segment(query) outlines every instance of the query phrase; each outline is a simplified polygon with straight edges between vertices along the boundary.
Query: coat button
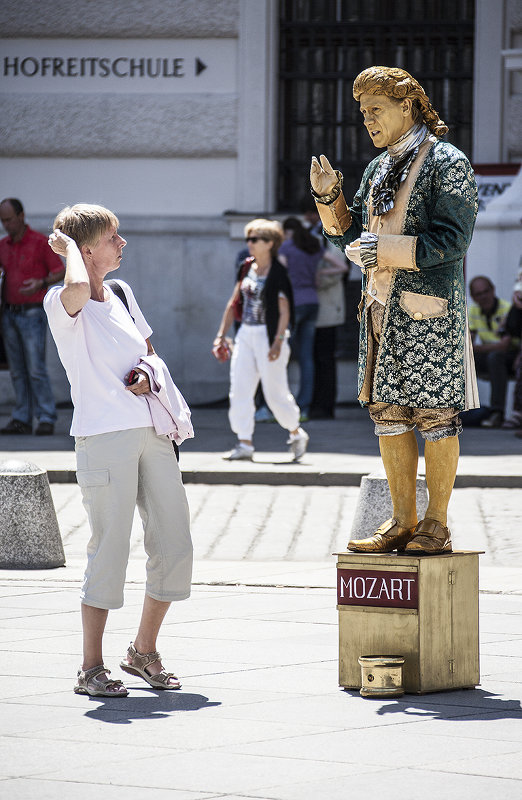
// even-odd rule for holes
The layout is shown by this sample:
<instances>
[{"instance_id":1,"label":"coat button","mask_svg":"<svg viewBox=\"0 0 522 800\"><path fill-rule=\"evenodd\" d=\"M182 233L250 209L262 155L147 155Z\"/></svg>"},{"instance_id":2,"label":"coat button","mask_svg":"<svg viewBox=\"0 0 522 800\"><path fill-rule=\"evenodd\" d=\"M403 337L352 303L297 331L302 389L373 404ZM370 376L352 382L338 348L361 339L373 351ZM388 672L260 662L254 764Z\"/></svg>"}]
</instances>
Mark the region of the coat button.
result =
<instances>
[{"instance_id":1,"label":"coat button","mask_svg":"<svg viewBox=\"0 0 522 800\"><path fill-rule=\"evenodd\" d=\"M415 312L413 316L414 319L416 320L420 320L423 318L423 314L420 312Z\"/></svg>"}]
</instances>

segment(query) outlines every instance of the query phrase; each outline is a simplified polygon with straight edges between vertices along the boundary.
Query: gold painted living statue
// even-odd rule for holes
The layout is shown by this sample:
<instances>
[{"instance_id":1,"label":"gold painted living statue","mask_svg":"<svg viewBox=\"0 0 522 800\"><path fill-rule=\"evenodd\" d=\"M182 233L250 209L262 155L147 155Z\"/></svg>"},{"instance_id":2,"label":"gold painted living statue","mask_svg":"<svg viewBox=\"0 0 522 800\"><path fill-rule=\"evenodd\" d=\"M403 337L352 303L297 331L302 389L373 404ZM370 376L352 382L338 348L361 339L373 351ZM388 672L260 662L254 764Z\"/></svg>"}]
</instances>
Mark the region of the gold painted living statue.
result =
<instances>
[{"instance_id":1,"label":"gold painted living statue","mask_svg":"<svg viewBox=\"0 0 522 800\"><path fill-rule=\"evenodd\" d=\"M358 400L370 410L393 501L393 518L384 522L370 538L348 542L348 549L358 552L380 553L397 552L435 554L452 551L451 536L447 524L447 509L455 479L459 454L458 436L462 429L458 411L478 407L478 395L467 321L463 261L471 239L477 210L477 191L473 171L463 152L439 139L448 131L419 83L404 69L372 66L357 76L353 88L354 99L359 102L364 124L375 147L386 149L368 165L350 208L342 193L342 174L332 168L326 156L311 159L311 185L326 236L362 269L362 293L360 317ZM416 485L418 454L415 425L425 441L426 479L429 501L425 518L418 521L416 509Z\"/></svg>"}]
</instances>

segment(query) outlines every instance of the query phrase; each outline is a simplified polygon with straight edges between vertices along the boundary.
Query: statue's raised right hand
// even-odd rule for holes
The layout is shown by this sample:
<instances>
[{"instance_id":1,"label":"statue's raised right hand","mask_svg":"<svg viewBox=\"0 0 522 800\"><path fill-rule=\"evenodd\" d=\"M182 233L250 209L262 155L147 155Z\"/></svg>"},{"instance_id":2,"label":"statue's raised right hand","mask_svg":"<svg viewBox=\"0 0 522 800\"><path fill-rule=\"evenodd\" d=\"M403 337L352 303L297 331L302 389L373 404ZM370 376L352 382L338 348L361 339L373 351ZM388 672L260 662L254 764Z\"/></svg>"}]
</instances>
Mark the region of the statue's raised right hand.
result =
<instances>
[{"instance_id":1,"label":"statue's raised right hand","mask_svg":"<svg viewBox=\"0 0 522 800\"><path fill-rule=\"evenodd\" d=\"M330 194L338 182L338 178L334 170L325 155L320 155L320 162L314 155L312 158L310 173L310 182L313 190L319 197Z\"/></svg>"}]
</instances>

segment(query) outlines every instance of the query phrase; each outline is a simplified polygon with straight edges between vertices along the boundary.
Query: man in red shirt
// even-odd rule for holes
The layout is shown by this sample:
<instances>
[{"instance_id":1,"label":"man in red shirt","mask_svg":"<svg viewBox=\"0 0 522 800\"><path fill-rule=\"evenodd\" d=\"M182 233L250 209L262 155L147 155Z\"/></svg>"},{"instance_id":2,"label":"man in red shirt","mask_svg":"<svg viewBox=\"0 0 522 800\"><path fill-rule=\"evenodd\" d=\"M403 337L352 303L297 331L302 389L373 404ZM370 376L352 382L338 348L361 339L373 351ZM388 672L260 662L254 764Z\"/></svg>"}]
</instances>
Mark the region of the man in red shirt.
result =
<instances>
[{"instance_id":1,"label":"man in red shirt","mask_svg":"<svg viewBox=\"0 0 522 800\"><path fill-rule=\"evenodd\" d=\"M16 398L16 405L9 423L0 430L0 434L31 434L33 414L39 422L35 430L35 435L52 435L56 418L55 402L45 364L45 349L47 324L42 302L48 286L61 280L65 272L61 259L48 246L47 237L29 227L25 222L23 205L17 199L9 198L0 202L0 220L8 235L0 240L0 270L4 271L2 298L2 335Z\"/></svg>"}]
</instances>

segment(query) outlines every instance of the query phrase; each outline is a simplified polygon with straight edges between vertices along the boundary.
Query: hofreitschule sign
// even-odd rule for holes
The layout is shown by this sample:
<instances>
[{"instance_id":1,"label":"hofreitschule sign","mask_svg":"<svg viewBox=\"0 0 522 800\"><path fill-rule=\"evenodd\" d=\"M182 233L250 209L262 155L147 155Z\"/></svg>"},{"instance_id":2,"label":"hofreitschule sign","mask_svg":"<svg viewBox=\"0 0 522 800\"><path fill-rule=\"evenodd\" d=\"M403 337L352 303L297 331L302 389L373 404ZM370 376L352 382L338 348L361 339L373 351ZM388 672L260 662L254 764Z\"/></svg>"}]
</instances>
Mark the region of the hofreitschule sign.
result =
<instances>
[{"instance_id":1,"label":"hofreitschule sign","mask_svg":"<svg viewBox=\"0 0 522 800\"><path fill-rule=\"evenodd\" d=\"M144 78L181 78L186 76L188 70L193 69L198 76L207 66L197 56L194 60L194 64L186 63L186 58L144 58L120 57L113 59L109 57L79 57L45 56L40 58L32 56L14 57L4 56L2 66L2 77L26 77L31 78L44 77L87 78L91 77Z\"/></svg>"},{"instance_id":2,"label":"hofreitschule sign","mask_svg":"<svg viewBox=\"0 0 522 800\"><path fill-rule=\"evenodd\" d=\"M66 93L207 92L218 93L235 92L237 83L236 68L237 40L229 39L140 40L81 39L77 40L49 39L8 39L0 41L0 93Z\"/></svg>"},{"instance_id":3,"label":"hofreitschule sign","mask_svg":"<svg viewBox=\"0 0 522 800\"><path fill-rule=\"evenodd\" d=\"M358 605L378 607L413 608L418 608L418 577L417 572L407 572L376 570L348 569L337 569L338 605Z\"/></svg>"}]
</instances>

